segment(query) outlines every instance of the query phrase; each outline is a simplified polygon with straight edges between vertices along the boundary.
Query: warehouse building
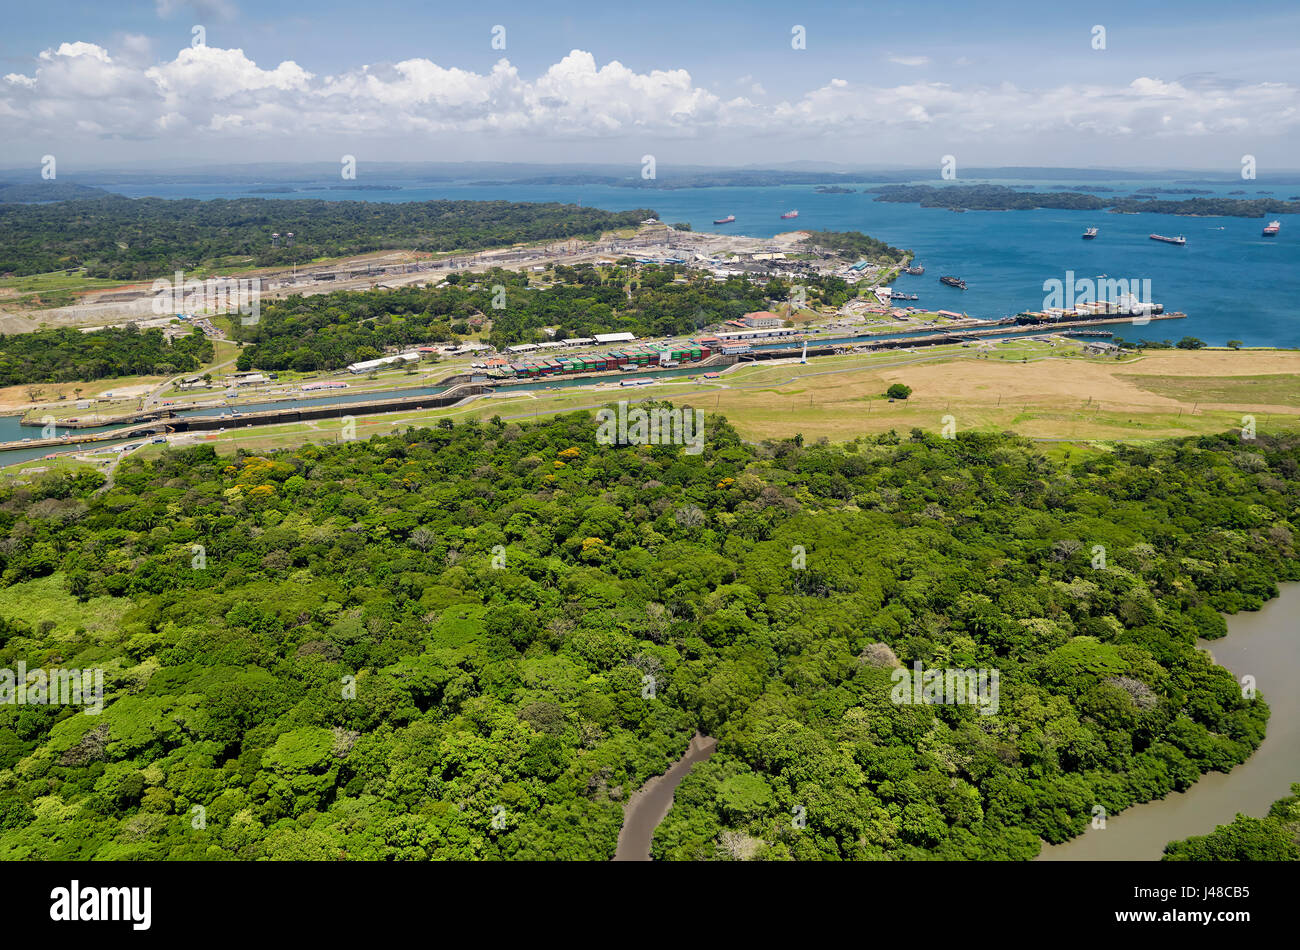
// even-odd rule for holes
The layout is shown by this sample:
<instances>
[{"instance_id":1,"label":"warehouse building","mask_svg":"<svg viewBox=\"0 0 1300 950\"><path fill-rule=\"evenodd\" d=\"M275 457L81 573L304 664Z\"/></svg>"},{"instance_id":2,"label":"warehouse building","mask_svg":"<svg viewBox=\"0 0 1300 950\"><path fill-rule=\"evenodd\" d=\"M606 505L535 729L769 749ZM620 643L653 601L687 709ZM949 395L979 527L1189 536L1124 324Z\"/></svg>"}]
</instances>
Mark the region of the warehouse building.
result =
<instances>
[{"instance_id":1,"label":"warehouse building","mask_svg":"<svg viewBox=\"0 0 1300 950\"><path fill-rule=\"evenodd\" d=\"M357 374L367 372L391 365L401 363L418 362L420 357L416 351L350 364L347 368L350 373Z\"/></svg>"}]
</instances>

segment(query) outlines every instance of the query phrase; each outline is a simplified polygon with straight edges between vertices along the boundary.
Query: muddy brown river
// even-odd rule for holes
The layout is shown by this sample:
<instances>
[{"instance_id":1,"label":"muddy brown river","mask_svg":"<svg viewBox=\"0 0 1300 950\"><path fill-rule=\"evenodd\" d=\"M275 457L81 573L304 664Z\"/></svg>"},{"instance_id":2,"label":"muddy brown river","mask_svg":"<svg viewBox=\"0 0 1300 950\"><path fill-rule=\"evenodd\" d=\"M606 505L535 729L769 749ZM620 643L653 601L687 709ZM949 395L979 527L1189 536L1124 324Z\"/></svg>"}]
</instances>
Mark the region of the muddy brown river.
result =
<instances>
[{"instance_id":1,"label":"muddy brown river","mask_svg":"<svg viewBox=\"0 0 1300 950\"><path fill-rule=\"evenodd\" d=\"M1038 860L1159 860L1168 841L1209 833L1218 825L1230 823L1238 812L1262 818L1273 801L1288 795L1291 783L1300 782L1300 664L1300 583L1281 585L1281 594L1256 612L1243 612L1227 617L1228 636L1216 641L1201 641L1197 644L1240 678L1251 674L1271 710L1264 741L1249 759L1226 774L1213 771L1202 776L1187 792L1173 792L1163 799L1139 805L1107 819L1105 829L1092 829L1062 845L1045 846Z\"/></svg>"},{"instance_id":2,"label":"muddy brown river","mask_svg":"<svg viewBox=\"0 0 1300 950\"><path fill-rule=\"evenodd\" d=\"M1038 860L1159 860L1168 841L1210 833L1217 825L1229 823L1238 812L1257 817L1265 815L1272 802L1289 794L1290 784L1300 781L1300 691L1295 684L1300 683L1300 583L1282 585L1280 595L1256 612L1242 612L1227 618L1228 636L1218 641L1199 641L1198 645L1239 678L1250 674L1272 710L1264 741L1249 760L1226 774L1215 772L1204 774L1191 789L1131 808L1107 819L1105 829L1091 829L1064 845L1045 845ZM627 803L614 861L649 860L653 834L672 806L674 792L694 764L708 759L717 747L715 739L696 734L684 755L667 772L648 781Z\"/></svg>"},{"instance_id":3,"label":"muddy brown river","mask_svg":"<svg viewBox=\"0 0 1300 950\"><path fill-rule=\"evenodd\" d=\"M624 819L613 861L650 861L650 847L654 832L671 807L675 790L695 763L707 760L716 749L717 739L696 734L683 756L665 773L649 780L629 799L624 811Z\"/></svg>"}]
</instances>

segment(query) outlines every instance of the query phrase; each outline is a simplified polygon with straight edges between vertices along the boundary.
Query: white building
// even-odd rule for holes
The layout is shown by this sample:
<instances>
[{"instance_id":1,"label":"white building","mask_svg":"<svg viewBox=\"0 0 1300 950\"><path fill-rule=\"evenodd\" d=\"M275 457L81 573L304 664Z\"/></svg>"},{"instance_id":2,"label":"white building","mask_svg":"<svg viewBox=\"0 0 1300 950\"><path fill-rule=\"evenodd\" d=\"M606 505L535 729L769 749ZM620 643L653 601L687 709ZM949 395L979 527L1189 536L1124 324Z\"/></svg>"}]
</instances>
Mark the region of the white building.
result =
<instances>
[{"instance_id":1,"label":"white building","mask_svg":"<svg viewBox=\"0 0 1300 950\"><path fill-rule=\"evenodd\" d=\"M769 311L759 311L745 314L742 319L746 326L753 328L764 329L784 326L784 320L778 315Z\"/></svg>"},{"instance_id":2,"label":"white building","mask_svg":"<svg viewBox=\"0 0 1300 950\"><path fill-rule=\"evenodd\" d=\"M760 340L793 336L800 332L797 328L783 328L757 329L729 332L721 332L711 335L716 339L724 343L752 339Z\"/></svg>"},{"instance_id":3,"label":"white building","mask_svg":"<svg viewBox=\"0 0 1300 950\"><path fill-rule=\"evenodd\" d=\"M596 334L594 337L595 342L600 345L631 342L635 341L635 335L629 332L616 333Z\"/></svg>"},{"instance_id":4,"label":"white building","mask_svg":"<svg viewBox=\"0 0 1300 950\"><path fill-rule=\"evenodd\" d=\"M347 368L350 373L356 374L368 372L386 366L404 362L419 362L419 353L411 352L350 364Z\"/></svg>"}]
</instances>

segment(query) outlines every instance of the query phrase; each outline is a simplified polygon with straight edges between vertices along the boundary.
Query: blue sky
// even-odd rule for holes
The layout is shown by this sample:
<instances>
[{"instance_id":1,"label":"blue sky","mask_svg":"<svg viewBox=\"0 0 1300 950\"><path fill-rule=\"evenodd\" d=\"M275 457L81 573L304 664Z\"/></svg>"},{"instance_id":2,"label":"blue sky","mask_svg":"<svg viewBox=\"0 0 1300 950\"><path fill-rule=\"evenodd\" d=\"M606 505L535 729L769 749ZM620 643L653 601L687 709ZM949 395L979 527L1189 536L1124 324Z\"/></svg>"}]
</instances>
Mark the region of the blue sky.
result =
<instances>
[{"instance_id":1,"label":"blue sky","mask_svg":"<svg viewBox=\"0 0 1300 950\"><path fill-rule=\"evenodd\" d=\"M252 161L322 158L362 147L382 159L618 161L643 151L686 162L742 164L809 159L861 164L932 164L949 152L970 164L1135 165L1219 168L1249 153L1278 168L1300 143L1300 4L1293 2L935 3L568 3L550 8L534 3L280 2L149 0L115 3L55 1L12 8L0 46L0 164L22 164L53 150L74 162L229 158L233 147ZM206 51L191 51L191 25L206 29ZM791 28L806 28L806 49L791 49ZM505 50L491 48L491 28L505 26ZM1105 28L1105 49L1094 49L1093 27Z\"/></svg>"}]
</instances>

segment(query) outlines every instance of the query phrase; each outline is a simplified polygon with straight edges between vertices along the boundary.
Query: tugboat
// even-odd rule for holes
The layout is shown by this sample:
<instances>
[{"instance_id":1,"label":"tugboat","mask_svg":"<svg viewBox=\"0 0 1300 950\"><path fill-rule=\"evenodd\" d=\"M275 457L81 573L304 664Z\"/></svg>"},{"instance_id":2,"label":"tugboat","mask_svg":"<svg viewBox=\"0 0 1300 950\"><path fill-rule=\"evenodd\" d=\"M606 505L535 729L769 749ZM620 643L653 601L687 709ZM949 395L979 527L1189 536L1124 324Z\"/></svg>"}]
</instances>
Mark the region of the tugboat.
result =
<instances>
[{"instance_id":1,"label":"tugboat","mask_svg":"<svg viewBox=\"0 0 1300 950\"><path fill-rule=\"evenodd\" d=\"M790 219L797 218L799 214L798 210L792 210L788 212L781 215L781 219Z\"/></svg>"},{"instance_id":2,"label":"tugboat","mask_svg":"<svg viewBox=\"0 0 1300 950\"><path fill-rule=\"evenodd\" d=\"M1263 229L1262 234L1264 236L1275 236L1279 233L1280 227L1280 220L1273 220Z\"/></svg>"},{"instance_id":3,"label":"tugboat","mask_svg":"<svg viewBox=\"0 0 1300 950\"><path fill-rule=\"evenodd\" d=\"M952 276L941 276L940 279L941 283L963 290L968 289L965 280Z\"/></svg>"},{"instance_id":4,"label":"tugboat","mask_svg":"<svg viewBox=\"0 0 1300 950\"><path fill-rule=\"evenodd\" d=\"M714 219L713 224L717 225L733 223L736 219L733 213L721 219Z\"/></svg>"},{"instance_id":5,"label":"tugboat","mask_svg":"<svg viewBox=\"0 0 1300 950\"><path fill-rule=\"evenodd\" d=\"M1098 233L1098 227L1088 227L1082 235L1083 240L1088 240L1095 239Z\"/></svg>"},{"instance_id":6,"label":"tugboat","mask_svg":"<svg viewBox=\"0 0 1300 950\"><path fill-rule=\"evenodd\" d=\"M1152 233L1148 237L1153 240L1173 244L1179 246L1184 246L1186 242L1185 236L1172 237L1164 236Z\"/></svg>"}]
</instances>

